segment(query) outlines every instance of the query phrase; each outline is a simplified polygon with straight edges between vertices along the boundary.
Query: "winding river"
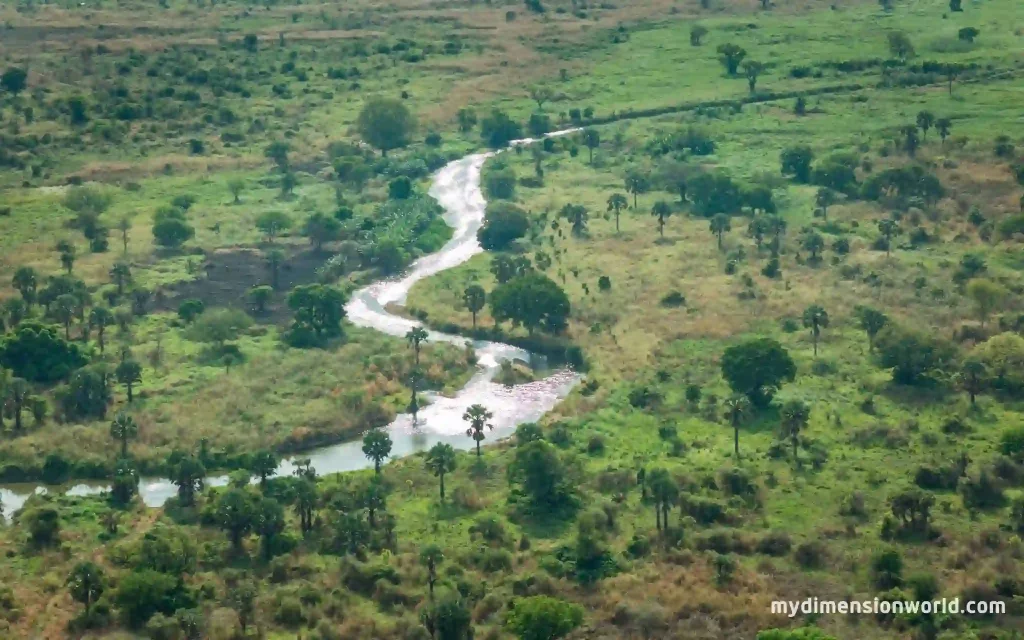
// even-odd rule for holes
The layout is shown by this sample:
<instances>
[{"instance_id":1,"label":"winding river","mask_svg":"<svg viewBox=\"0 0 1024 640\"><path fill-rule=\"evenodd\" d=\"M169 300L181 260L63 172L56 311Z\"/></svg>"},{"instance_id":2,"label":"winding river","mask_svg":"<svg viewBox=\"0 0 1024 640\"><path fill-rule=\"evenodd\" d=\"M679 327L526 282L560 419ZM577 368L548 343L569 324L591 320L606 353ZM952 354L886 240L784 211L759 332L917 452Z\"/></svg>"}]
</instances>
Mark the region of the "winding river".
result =
<instances>
[{"instance_id":1,"label":"winding river","mask_svg":"<svg viewBox=\"0 0 1024 640\"><path fill-rule=\"evenodd\" d=\"M446 442L459 449L473 449L475 442L466 436L462 415L468 406L481 403L493 413L493 429L486 436L492 441L510 436L517 424L537 420L564 398L579 380L578 375L568 369L554 370L542 379L510 387L492 382L502 362L515 359L538 365L531 353L510 345L486 341L473 341L457 335L429 331L428 342L446 342L458 345L472 344L478 356L478 370L468 383L452 397L425 393L431 402L420 410L415 425L410 414L399 415L387 428L393 441L392 458L403 457L428 448L438 442ZM346 308L348 320L355 325L372 328L387 334L400 337L421 323L389 312L387 305L402 305L412 286L420 280L464 263L482 250L475 236L484 219L485 200L481 190L481 170L493 152L470 155L450 163L435 174L430 193L445 210L444 219L454 230L452 239L438 252L422 257L402 277L377 282L355 292ZM283 461L277 471L278 476L293 473L295 458L307 458L320 475L367 468L372 464L362 453L360 439L313 450ZM157 508L176 493L176 488L167 478L142 478L138 489L145 505ZM32 493L47 491L44 486L8 485L0 488L4 511L8 515L20 508ZM108 489L107 485L84 483L68 487L65 492L71 495L98 494ZM207 486L221 486L227 483L227 475L207 477ZM519 145L534 142L527 138L512 144ZM569 134L570 130L549 134L555 136Z\"/></svg>"}]
</instances>

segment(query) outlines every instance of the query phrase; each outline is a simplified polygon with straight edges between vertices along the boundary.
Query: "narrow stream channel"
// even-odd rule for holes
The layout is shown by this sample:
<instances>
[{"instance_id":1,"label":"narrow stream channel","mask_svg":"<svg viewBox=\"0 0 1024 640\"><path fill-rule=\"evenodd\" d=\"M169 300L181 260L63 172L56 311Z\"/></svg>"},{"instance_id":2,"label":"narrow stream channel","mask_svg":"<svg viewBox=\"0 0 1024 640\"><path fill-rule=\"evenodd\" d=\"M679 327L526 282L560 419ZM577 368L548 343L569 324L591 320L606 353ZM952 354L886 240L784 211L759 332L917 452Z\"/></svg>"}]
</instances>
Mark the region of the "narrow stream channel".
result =
<instances>
[{"instance_id":1,"label":"narrow stream channel","mask_svg":"<svg viewBox=\"0 0 1024 640\"><path fill-rule=\"evenodd\" d=\"M478 371L454 397L426 394L431 403L420 410L415 425L410 414L399 415L387 428L393 441L392 458L405 457L443 441L463 450L474 448L476 443L467 436L462 414L469 405L482 404L493 413L493 430L486 434L490 442L510 436L518 424L537 420L567 396L580 377L568 368L551 371L542 379L508 388L492 381L505 360L521 360L534 365L543 364L529 352L507 344L485 341L473 341L461 336L429 331L428 342L446 342L458 345L472 344L478 357ZM475 237L484 220L485 201L481 189L481 170L492 152L470 155L450 163L435 174L430 193L445 210L444 219L454 231L452 239L437 252L418 259L402 277L377 282L355 292L346 308L348 322L400 337L421 323L386 311L386 305L402 305L412 286L420 280L464 263L483 250ZM361 439L311 450L283 461L277 471L278 476L292 473L295 459L309 458L319 475L367 468L373 464L361 452ZM138 489L143 502L150 507L158 507L176 493L176 487L167 478L142 478ZM31 494L48 490L45 486L7 485L0 488L5 513L8 517L21 507ZM65 493L72 495L96 494L107 490L109 486L99 483L80 483L66 487ZM227 475L207 477L207 486L221 486L227 483ZM569 134L571 130L548 134L554 136ZM513 143L519 145L534 142L528 139Z\"/></svg>"}]
</instances>

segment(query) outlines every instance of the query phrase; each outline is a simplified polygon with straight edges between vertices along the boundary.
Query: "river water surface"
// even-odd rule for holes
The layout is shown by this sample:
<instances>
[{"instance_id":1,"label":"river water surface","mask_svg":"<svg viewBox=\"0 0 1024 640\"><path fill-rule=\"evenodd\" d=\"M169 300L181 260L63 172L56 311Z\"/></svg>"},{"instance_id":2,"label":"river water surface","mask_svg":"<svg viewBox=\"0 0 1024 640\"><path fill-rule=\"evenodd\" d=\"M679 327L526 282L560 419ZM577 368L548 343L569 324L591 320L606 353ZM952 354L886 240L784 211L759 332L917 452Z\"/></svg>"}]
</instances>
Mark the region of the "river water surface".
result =
<instances>
[{"instance_id":1,"label":"river water surface","mask_svg":"<svg viewBox=\"0 0 1024 640\"><path fill-rule=\"evenodd\" d=\"M481 404L493 413L493 430L486 434L491 441L510 436L517 424L538 420L564 398L579 380L578 375L568 369L550 370L544 378L510 388L493 382L502 361L517 359L536 365L543 364L528 352L507 344L485 341L473 341L461 336L429 331L428 342L446 342L458 345L472 344L478 357L478 371L453 398L427 393L430 404L420 409L415 425L410 414L399 415L387 428L393 441L392 458L403 457L428 448L438 442L446 442L459 449L475 448L475 442L467 436L462 414L469 405ZM481 169L491 152L466 156L448 164L435 174L430 193L445 210L444 220L453 228L453 236L443 248L416 261L403 276L374 283L354 293L346 308L348 320L353 324L401 337L421 323L386 311L387 305L402 305L410 289L417 281L462 264L481 251L476 235L484 219L485 200L481 190ZM295 458L309 458L319 475L349 471L373 466L361 451L361 439L316 449L283 461L277 471L280 476L293 472ZM139 488L140 496L146 505L157 508L176 493L176 488L167 478L142 478ZM33 492L47 491L44 486L7 485L0 488L5 514L13 514ZM73 495L97 494L107 490L108 486L95 483L81 483L66 488L66 493ZM221 486L227 483L227 475L207 477L207 486ZM556 136L572 132L565 131L549 135ZM524 140L513 144L526 144L533 140Z\"/></svg>"}]
</instances>

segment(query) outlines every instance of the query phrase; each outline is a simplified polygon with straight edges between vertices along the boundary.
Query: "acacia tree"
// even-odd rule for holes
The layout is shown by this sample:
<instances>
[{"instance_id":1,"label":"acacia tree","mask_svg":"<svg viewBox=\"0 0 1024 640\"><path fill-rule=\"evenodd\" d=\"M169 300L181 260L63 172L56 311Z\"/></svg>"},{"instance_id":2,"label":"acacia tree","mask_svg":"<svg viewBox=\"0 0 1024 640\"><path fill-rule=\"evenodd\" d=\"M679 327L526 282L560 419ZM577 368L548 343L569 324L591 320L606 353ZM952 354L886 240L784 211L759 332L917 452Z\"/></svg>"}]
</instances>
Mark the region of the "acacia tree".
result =
<instances>
[{"instance_id":1,"label":"acacia tree","mask_svg":"<svg viewBox=\"0 0 1024 640\"><path fill-rule=\"evenodd\" d=\"M672 210L670 205L664 201L658 201L653 205L651 212L652 216L657 217L660 238L664 238L664 228L666 219L672 215Z\"/></svg>"},{"instance_id":2,"label":"acacia tree","mask_svg":"<svg viewBox=\"0 0 1024 640\"><path fill-rule=\"evenodd\" d=\"M454 448L450 444L438 442L428 452L425 461L427 467L433 474L439 478L440 490L440 498L443 502L445 498L445 488L444 479L446 474L454 471L456 467L456 456Z\"/></svg>"},{"instance_id":3,"label":"acacia tree","mask_svg":"<svg viewBox=\"0 0 1024 640\"><path fill-rule=\"evenodd\" d=\"M115 417L110 426L110 436L121 443L121 459L128 459L128 440L135 438L138 434L138 427L132 417L121 410Z\"/></svg>"},{"instance_id":4,"label":"acacia tree","mask_svg":"<svg viewBox=\"0 0 1024 640\"><path fill-rule=\"evenodd\" d=\"M493 425L488 422L493 418L493 414L480 404L474 404L467 409L463 416L463 420L469 423L469 427L466 433L470 437L476 442L476 452L478 460L481 458L481 442L485 439L484 428L493 429Z\"/></svg>"},{"instance_id":5,"label":"acacia tree","mask_svg":"<svg viewBox=\"0 0 1024 640\"><path fill-rule=\"evenodd\" d=\"M746 50L739 46L733 43L721 44L717 49L721 62L726 69L729 76L736 76L741 63L747 54Z\"/></svg>"},{"instance_id":6,"label":"acacia tree","mask_svg":"<svg viewBox=\"0 0 1024 640\"><path fill-rule=\"evenodd\" d=\"M743 72L748 82L749 91L752 95L756 90L756 85L759 77L765 69L765 65L761 62L750 60L745 60L742 65Z\"/></svg>"},{"instance_id":7,"label":"acacia tree","mask_svg":"<svg viewBox=\"0 0 1024 640\"><path fill-rule=\"evenodd\" d=\"M734 430L734 454L737 461L740 457L739 446L739 429L743 421L750 410L751 406L749 400L743 395L736 394L725 401L724 405L725 409L725 416Z\"/></svg>"},{"instance_id":8,"label":"acacia tree","mask_svg":"<svg viewBox=\"0 0 1024 640\"><path fill-rule=\"evenodd\" d=\"M484 307L486 303L486 291L478 284L472 284L467 286L463 293L463 301L467 309L471 312L473 328L476 329L477 325L477 315Z\"/></svg>"},{"instance_id":9,"label":"acacia tree","mask_svg":"<svg viewBox=\"0 0 1024 640\"><path fill-rule=\"evenodd\" d=\"M376 476L380 474L381 464L390 454L392 449L393 443L390 437L386 431L382 429L372 429L365 434L363 439L362 450L365 456L369 459L373 461Z\"/></svg>"},{"instance_id":10,"label":"acacia tree","mask_svg":"<svg viewBox=\"0 0 1024 640\"><path fill-rule=\"evenodd\" d=\"M974 302L982 328L984 327L991 313L1001 307L1009 295L1009 291L1000 284L984 278L974 278L967 285L967 292Z\"/></svg>"},{"instance_id":11,"label":"acacia tree","mask_svg":"<svg viewBox=\"0 0 1024 640\"><path fill-rule=\"evenodd\" d=\"M413 115L402 101L390 98L376 98L370 100L366 103L358 116L356 124L360 134L368 143L381 151L385 157L388 151L406 146L409 142L416 126L415 119Z\"/></svg>"},{"instance_id":12,"label":"acacia tree","mask_svg":"<svg viewBox=\"0 0 1024 640\"><path fill-rule=\"evenodd\" d=\"M804 310L803 317L803 325L811 331L814 348L814 355L817 357L818 345L821 329L829 327L829 317L825 309L819 305L815 304Z\"/></svg>"},{"instance_id":13,"label":"acacia tree","mask_svg":"<svg viewBox=\"0 0 1024 640\"><path fill-rule=\"evenodd\" d=\"M720 213L713 216L710 221L709 226L710 230L717 238L718 249L723 250L723 234L731 230L731 218L726 214Z\"/></svg>"},{"instance_id":14,"label":"acacia tree","mask_svg":"<svg viewBox=\"0 0 1024 640\"><path fill-rule=\"evenodd\" d=\"M615 193L609 196L607 203L609 211L614 213L616 232L617 234L619 232L620 228L619 222L621 209L628 207L628 201L626 197L620 193Z\"/></svg>"}]
</instances>

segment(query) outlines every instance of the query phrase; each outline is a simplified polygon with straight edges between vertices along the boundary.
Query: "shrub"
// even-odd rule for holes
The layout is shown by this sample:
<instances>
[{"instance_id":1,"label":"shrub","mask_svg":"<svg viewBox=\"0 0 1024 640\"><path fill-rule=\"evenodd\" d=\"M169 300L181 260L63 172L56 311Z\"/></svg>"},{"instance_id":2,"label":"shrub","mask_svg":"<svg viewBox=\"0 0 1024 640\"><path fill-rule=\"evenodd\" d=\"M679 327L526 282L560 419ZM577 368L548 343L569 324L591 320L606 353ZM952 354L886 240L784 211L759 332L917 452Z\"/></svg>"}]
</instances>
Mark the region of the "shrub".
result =
<instances>
[{"instance_id":1,"label":"shrub","mask_svg":"<svg viewBox=\"0 0 1024 640\"><path fill-rule=\"evenodd\" d=\"M485 223L478 232L478 238L482 247L487 250L494 251L500 251L506 249L511 243L525 235L529 228L529 221L525 212L515 205L505 202L491 202L487 207Z\"/></svg>"},{"instance_id":2,"label":"shrub","mask_svg":"<svg viewBox=\"0 0 1024 640\"><path fill-rule=\"evenodd\" d=\"M820 569L824 567L827 560L827 550L823 543L819 541L809 541L799 544L794 553L794 558L799 565L806 569Z\"/></svg>"}]
</instances>

